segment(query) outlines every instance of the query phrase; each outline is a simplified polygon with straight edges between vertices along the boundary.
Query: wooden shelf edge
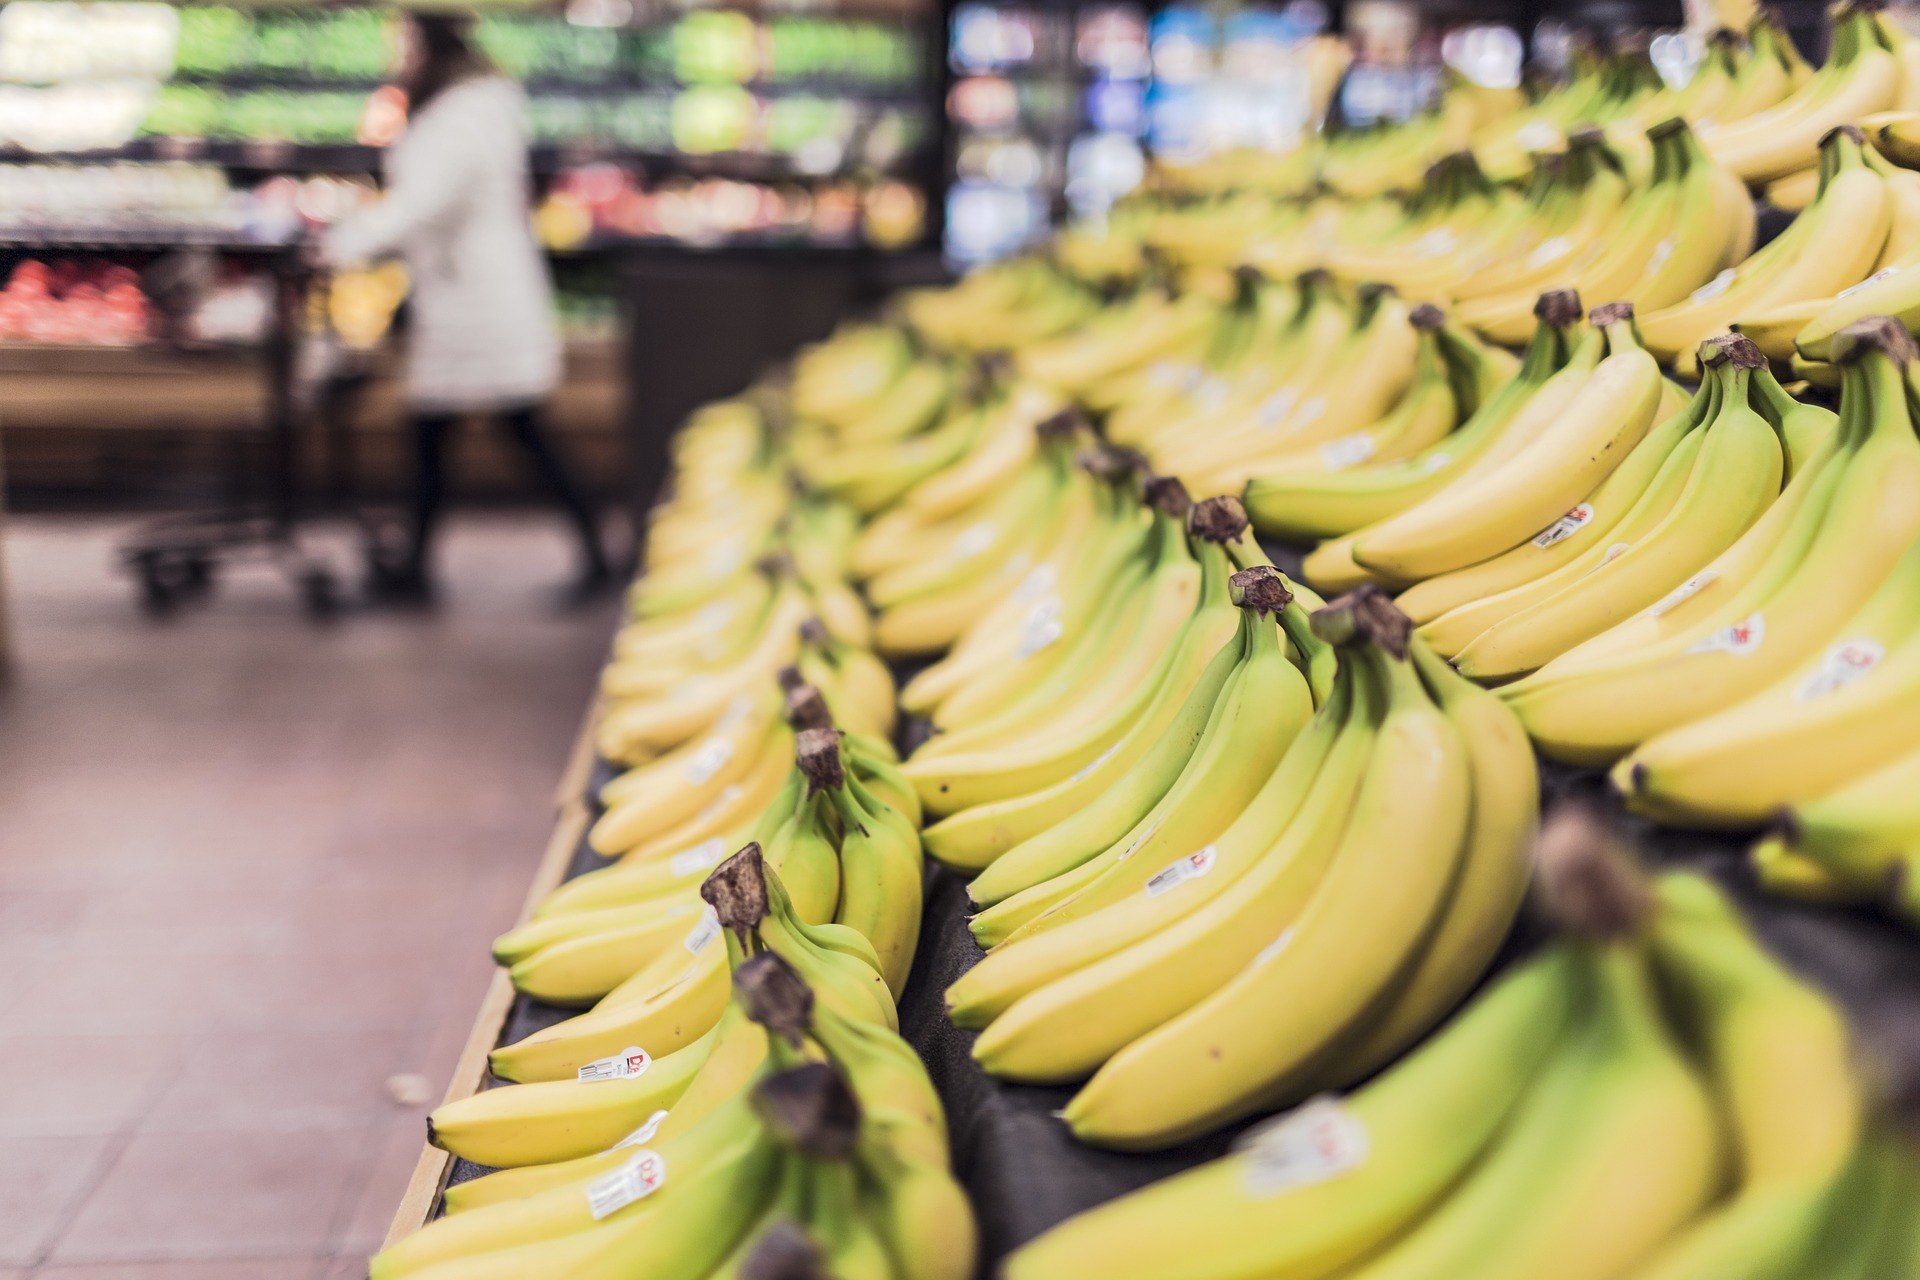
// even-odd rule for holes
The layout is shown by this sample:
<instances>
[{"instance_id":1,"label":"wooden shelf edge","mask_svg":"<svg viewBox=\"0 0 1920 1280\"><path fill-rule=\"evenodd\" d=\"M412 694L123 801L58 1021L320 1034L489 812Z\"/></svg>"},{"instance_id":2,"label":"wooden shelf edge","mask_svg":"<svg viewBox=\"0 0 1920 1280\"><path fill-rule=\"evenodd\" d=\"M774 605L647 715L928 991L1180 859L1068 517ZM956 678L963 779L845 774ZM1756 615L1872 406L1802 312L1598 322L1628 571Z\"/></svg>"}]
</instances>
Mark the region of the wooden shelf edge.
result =
<instances>
[{"instance_id":1,"label":"wooden shelf edge","mask_svg":"<svg viewBox=\"0 0 1920 1280\"><path fill-rule=\"evenodd\" d=\"M592 819L584 794L595 761L594 732L601 711L597 698L584 719L557 792L558 817L517 918L521 924L562 879ZM505 969L495 971L450 1080L441 1106L479 1092L487 1077L489 1052L497 1045L515 994ZM382 1248L388 1248L423 1227L431 1218L452 1167L452 1155L426 1144L398 1204Z\"/></svg>"}]
</instances>

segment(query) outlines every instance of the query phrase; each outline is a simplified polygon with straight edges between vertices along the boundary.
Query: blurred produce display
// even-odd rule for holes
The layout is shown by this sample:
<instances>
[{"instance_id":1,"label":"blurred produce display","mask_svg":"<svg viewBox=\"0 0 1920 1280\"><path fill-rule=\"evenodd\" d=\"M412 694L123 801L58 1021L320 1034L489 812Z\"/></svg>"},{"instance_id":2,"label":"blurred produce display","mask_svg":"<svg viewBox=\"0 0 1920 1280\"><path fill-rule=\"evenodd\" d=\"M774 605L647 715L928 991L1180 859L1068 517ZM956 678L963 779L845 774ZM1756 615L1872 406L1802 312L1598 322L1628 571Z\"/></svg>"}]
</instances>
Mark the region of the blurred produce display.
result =
<instances>
[{"instance_id":1,"label":"blurred produce display","mask_svg":"<svg viewBox=\"0 0 1920 1280\"><path fill-rule=\"evenodd\" d=\"M929 149L936 139L922 31L910 17L696 11L648 18L635 25L596 25L551 12L490 13L479 18L475 37L491 59L528 89L527 128L540 170L568 167L583 155L645 166L628 184L660 208L657 216L593 217L588 237L668 235L706 243L744 236L799 243L905 245L923 236ZM125 158L196 159L290 172L377 171L377 149L404 125L405 97L384 84L392 63L392 13L379 7L251 8L112 0L83 5L57 0L14 0L0 7L0 150L103 161ZM558 246L579 243L565 210L550 215ZM742 191L761 207L742 214Z\"/></svg>"},{"instance_id":2,"label":"blurred produce display","mask_svg":"<svg viewBox=\"0 0 1920 1280\"><path fill-rule=\"evenodd\" d=\"M24 259L12 270L0 295L0 341L14 342L132 346L148 341L151 328L151 309L136 272L125 266L85 258L61 260L52 264L35 259Z\"/></svg>"}]
</instances>

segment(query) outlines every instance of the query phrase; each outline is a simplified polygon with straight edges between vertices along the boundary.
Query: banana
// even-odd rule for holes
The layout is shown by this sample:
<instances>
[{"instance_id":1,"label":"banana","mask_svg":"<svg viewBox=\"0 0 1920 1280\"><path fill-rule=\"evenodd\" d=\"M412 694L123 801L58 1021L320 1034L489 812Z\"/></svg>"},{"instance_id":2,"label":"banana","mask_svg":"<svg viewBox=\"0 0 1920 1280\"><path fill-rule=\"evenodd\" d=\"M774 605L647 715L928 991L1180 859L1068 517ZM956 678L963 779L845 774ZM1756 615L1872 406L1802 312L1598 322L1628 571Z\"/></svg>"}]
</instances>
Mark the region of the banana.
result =
<instances>
[{"instance_id":1,"label":"banana","mask_svg":"<svg viewBox=\"0 0 1920 1280\"><path fill-rule=\"evenodd\" d=\"M993 785L1015 795L951 813L927 828L923 837L927 853L955 868L977 871L1008 850L1045 833L1112 789L1111 782L1127 774L1158 744L1239 624L1227 590L1231 568L1221 544L1245 529L1245 516L1230 499L1199 503L1188 516L1202 577L1194 610L1147 677L1081 734L1065 739L1037 738L1030 754L1011 743L999 757L976 763L1003 770ZM947 813L943 788L963 787L965 760L911 759L904 768L916 784L930 814ZM1074 764L1073 771L1046 785L1043 780L1061 773L1061 754Z\"/></svg>"},{"instance_id":2,"label":"banana","mask_svg":"<svg viewBox=\"0 0 1920 1280\"><path fill-rule=\"evenodd\" d=\"M1331 474L1255 476L1248 484L1245 499L1249 515L1260 532L1286 538L1344 536L1413 505L1441 489L1483 458L1507 456L1533 420L1521 411L1567 361L1569 332L1580 319L1577 298L1549 293L1539 303L1541 318L1519 369L1511 381L1479 403L1472 415L1447 437L1427 449L1397 462L1357 467Z\"/></svg>"},{"instance_id":3,"label":"banana","mask_svg":"<svg viewBox=\"0 0 1920 1280\"><path fill-rule=\"evenodd\" d=\"M1423 580L1400 593L1394 603L1421 627L1459 608L1486 601L1552 573L1603 540L1622 521L1660 475L1677 446L1710 418L1721 385L1710 377L1679 412L1663 418L1586 501L1519 546L1479 564Z\"/></svg>"},{"instance_id":4,"label":"banana","mask_svg":"<svg viewBox=\"0 0 1920 1280\"><path fill-rule=\"evenodd\" d=\"M1649 429L1661 395L1661 378L1652 357L1633 340L1631 306L1616 304L1594 310L1592 323L1607 336L1609 355L1576 387L1569 383L1567 397L1551 425L1498 467L1465 478L1425 502L1361 533L1353 543L1353 558L1364 567L1401 580L1416 580L1485 560L1523 542L1594 490ZM1534 404L1549 397L1544 389Z\"/></svg>"},{"instance_id":5,"label":"banana","mask_svg":"<svg viewBox=\"0 0 1920 1280\"><path fill-rule=\"evenodd\" d=\"M1902 72L1899 60L1881 44L1870 13L1851 6L1836 19L1828 62L1802 87L1779 104L1712 130L1701 140L1710 156L1748 182L1770 181L1813 164L1820 141L1833 129L1896 106Z\"/></svg>"},{"instance_id":6,"label":"banana","mask_svg":"<svg viewBox=\"0 0 1920 1280\"><path fill-rule=\"evenodd\" d=\"M1914 439L1903 375L1913 341L1891 321L1869 321L1852 326L1840 355L1848 367L1856 444L1838 475L1817 537L1795 558L1792 544L1775 548L1777 569L1756 574L1744 590L1722 597L1720 609L1679 635L1616 657L1578 663L1579 649L1564 655L1564 674L1551 662L1534 675L1502 689L1536 741L1552 756L1609 763L1658 733L1731 705L1783 675L1820 647L1877 586L1920 531L1920 445Z\"/></svg>"},{"instance_id":7,"label":"banana","mask_svg":"<svg viewBox=\"0 0 1920 1280\"><path fill-rule=\"evenodd\" d=\"M889 989L896 1001L901 993L917 947L921 924L922 860L917 828L890 806L885 805L864 788L845 762L838 734L829 729L805 730L800 746L800 761L811 785L827 794L837 812L842 834L838 856L841 869L839 898L834 920L858 931L872 943Z\"/></svg>"},{"instance_id":8,"label":"banana","mask_svg":"<svg viewBox=\"0 0 1920 1280\"><path fill-rule=\"evenodd\" d=\"M607 1151L673 1105L706 1063L717 1038L713 1032L648 1066L640 1076L591 1081L554 1081L490 1089L443 1105L428 1116L428 1142L476 1163L502 1168L566 1161Z\"/></svg>"},{"instance_id":9,"label":"banana","mask_svg":"<svg viewBox=\"0 0 1920 1280\"><path fill-rule=\"evenodd\" d=\"M949 1017L959 1026L987 1026L972 1052L990 1073L1025 1080L1082 1079L1121 1048L1193 1006L1202 995L1232 977L1270 940L1275 922L1295 919L1323 876L1347 822L1378 731L1380 692L1350 661L1335 693L1245 811L1195 859L1144 875L1132 899L996 949L948 990Z\"/></svg>"},{"instance_id":10,"label":"banana","mask_svg":"<svg viewBox=\"0 0 1920 1280\"><path fill-rule=\"evenodd\" d=\"M1769 246L1676 304L1644 315L1640 331L1650 351L1670 361L1749 312L1764 312L1788 303L1829 297L1871 275L1886 243L1893 213L1886 181L1863 160L1861 131L1851 125L1833 130L1821 143L1821 192L1805 212Z\"/></svg>"},{"instance_id":11,"label":"banana","mask_svg":"<svg viewBox=\"0 0 1920 1280\"><path fill-rule=\"evenodd\" d=\"M1739 1169L1739 1187L1732 1197L1696 1221L1633 1274L1636 1280L1690 1280L1699 1276L1760 1277L1810 1245L1823 1206L1845 1170L1861 1132L1862 1098L1851 1067L1849 1038L1843 1019L1828 1000L1784 970L1759 947L1719 888L1697 874L1678 872L1661 877L1656 887L1662 907L1650 931L1655 964L1684 997L1689 1023L1702 1029L1709 1065L1732 1122Z\"/></svg>"},{"instance_id":12,"label":"banana","mask_svg":"<svg viewBox=\"0 0 1920 1280\"><path fill-rule=\"evenodd\" d=\"M1469 764L1460 734L1432 702L1405 654L1405 620L1376 596L1362 596L1316 614L1328 631L1362 637L1363 656L1389 690L1387 712L1354 811L1330 868L1302 912L1264 956L1184 1013L1126 1047L1106 1063L1068 1104L1063 1116L1077 1137L1100 1145L1133 1148L1162 1146L1212 1127L1269 1099L1320 1052L1354 1024L1403 968L1433 925L1459 865L1469 817Z\"/></svg>"},{"instance_id":13,"label":"banana","mask_svg":"<svg viewBox=\"0 0 1920 1280\"><path fill-rule=\"evenodd\" d=\"M1232 580L1235 603L1242 609L1241 660L1192 749L1156 804L1107 849L1051 878L1004 892L1016 882L997 873L1014 865L1004 858L977 879L970 895L992 876L991 889L980 889L974 900L993 902L969 926L983 945L995 944L1021 925L1035 931L1072 916L1072 911L1052 911L1071 893L1137 857L1141 866L1157 866L1207 844L1252 797L1313 713L1311 689L1302 673L1289 661L1277 616L1292 602L1281 575L1268 565L1236 572Z\"/></svg>"},{"instance_id":14,"label":"banana","mask_svg":"<svg viewBox=\"0 0 1920 1280\"><path fill-rule=\"evenodd\" d=\"M1665 1029L1645 958L1634 941L1597 946L1587 959L1596 989L1594 1011L1577 1030L1567 1051L1524 1098L1508 1132L1433 1215L1351 1274L1355 1280L1409 1280L1469 1274L1491 1280L1552 1275L1567 1280L1606 1280L1639 1262L1705 1206L1719 1186L1721 1155L1713 1103Z\"/></svg>"},{"instance_id":15,"label":"banana","mask_svg":"<svg viewBox=\"0 0 1920 1280\"><path fill-rule=\"evenodd\" d=\"M1006 1280L1051 1280L1062 1276L1099 1275L1112 1280L1236 1280L1255 1275L1281 1280L1323 1280L1392 1239L1439 1201L1498 1135L1578 1004L1571 954L1557 948L1507 972L1418 1051L1339 1104L1317 1101L1251 1132L1230 1156L1210 1161L1069 1219L1013 1253L1005 1265Z\"/></svg>"},{"instance_id":16,"label":"banana","mask_svg":"<svg viewBox=\"0 0 1920 1280\"><path fill-rule=\"evenodd\" d=\"M1917 753L1905 753L1822 796L1785 807L1779 818L1790 849L1836 880L1837 886L1855 900L1890 899L1890 904L1911 913L1914 899L1911 866L1920 849L1920 812L1913 803L1914 781L1920 774Z\"/></svg>"},{"instance_id":17,"label":"banana","mask_svg":"<svg viewBox=\"0 0 1920 1280\"><path fill-rule=\"evenodd\" d=\"M1700 436L1699 454L1669 512L1646 530L1624 530L1575 581L1495 623L1452 657L1462 674L1481 681L1498 681L1537 669L1552 658L1657 601L1724 551L1751 527L1779 493L1784 464L1782 445L1772 427L1748 405L1749 373L1765 360L1749 343L1737 342L1720 347L1729 371L1719 410Z\"/></svg>"},{"instance_id":18,"label":"banana","mask_svg":"<svg viewBox=\"0 0 1920 1280\"><path fill-rule=\"evenodd\" d=\"M1778 807L1815 798L1920 744L1904 733L1904 717L1886 714L1916 687L1911 670L1920 665L1920 612L1913 601L1920 586L1920 543L1914 543L1856 614L1815 657L1742 703L1649 740L1617 766L1616 780L1634 807L1656 810L1672 820L1735 823L1762 820Z\"/></svg>"},{"instance_id":19,"label":"banana","mask_svg":"<svg viewBox=\"0 0 1920 1280\"><path fill-rule=\"evenodd\" d=\"M1460 677L1415 636L1410 653L1424 683L1467 745L1472 779L1471 815L1461 869L1436 928L1410 974L1369 1027L1353 1041L1344 1045L1320 1073L1325 1085L1341 1088L1364 1078L1394 1059L1449 1014L1487 970L1517 916L1531 879L1533 847L1539 824L1538 770L1522 727L1497 698Z\"/></svg>"},{"instance_id":20,"label":"banana","mask_svg":"<svg viewBox=\"0 0 1920 1280\"><path fill-rule=\"evenodd\" d=\"M1161 685L1154 703L1133 730L1140 749L1131 764L1103 777L1096 768L1083 781L1099 778L1090 803L1074 809L1051 809L1052 823L993 859L969 888L976 901L992 902L1081 864L1126 834L1170 788L1203 735L1212 712L1238 668L1241 646L1238 637L1230 637L1211 654L1192 653L1182 679ZM937 827L929 829L928 850L942 857L942 846L933 837Z\"/></svg>"}]
</instances>

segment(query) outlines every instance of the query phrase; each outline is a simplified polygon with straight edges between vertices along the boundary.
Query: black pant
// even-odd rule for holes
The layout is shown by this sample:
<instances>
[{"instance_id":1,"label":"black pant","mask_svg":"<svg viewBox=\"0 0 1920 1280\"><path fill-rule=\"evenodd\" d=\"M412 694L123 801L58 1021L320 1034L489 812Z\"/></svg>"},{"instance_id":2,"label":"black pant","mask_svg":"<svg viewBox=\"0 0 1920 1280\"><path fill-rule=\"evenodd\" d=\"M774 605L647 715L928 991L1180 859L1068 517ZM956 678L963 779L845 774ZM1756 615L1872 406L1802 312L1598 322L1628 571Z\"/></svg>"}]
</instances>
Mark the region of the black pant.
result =
<instances>
[{"instance_id":1,"label":"black pant","mask_svg":"<svg viewBox=\"0 0 1920 1280\"><path fill-rule=\"evenodd\" d=\"M577 481L539 422L536 405L501 412L496 418L528 458L539 478L574 526L579 539L585 573L603 577L608 571L595 515ZM416 452L415 489L412 537L407 571L414 577L426 577L433 535L446 495L445 441L460 415L448 413L415 413L413 424Z\"/></svg>"}]
</instances>

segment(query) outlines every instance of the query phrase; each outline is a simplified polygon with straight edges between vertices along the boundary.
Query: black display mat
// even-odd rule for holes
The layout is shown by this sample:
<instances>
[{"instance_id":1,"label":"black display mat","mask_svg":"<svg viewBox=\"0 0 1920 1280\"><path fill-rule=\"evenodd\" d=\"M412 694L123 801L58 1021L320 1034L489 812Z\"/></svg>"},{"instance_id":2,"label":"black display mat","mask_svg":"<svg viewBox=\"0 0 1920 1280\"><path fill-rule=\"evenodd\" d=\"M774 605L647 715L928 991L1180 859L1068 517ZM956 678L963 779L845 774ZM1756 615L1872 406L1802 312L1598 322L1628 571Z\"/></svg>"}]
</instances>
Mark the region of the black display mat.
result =
<instances>
[{"instance_id":1,"label":"black display mat","mask_svg":"<svg viewBox=\"0 0 1920 1280\"><path fill-rule=\"evenodd\" d=\"M1100 1151L1078 1144L1055 1115L1074 1089L1011 1085L989 1078L969 1056L975 1034L947 1024L941 994L983 955L966 928L967 900L962 879L935 865L928 871L920 951L900 1003L901 1033L920 1054L947 1109L955 1170L973 1200L981 1231L981 1276L986 1277L1005 1254L1068 1216L1227 1152L1242 1125L1161 1153L1131 1154ZM1543 806L1574 796L1593 802L1620 819L1654 867L1683 866L1706 872L1726 887L1766 944L1790 966L1836 997L1853 1019L1863 1050L1896 1101L1920 1103L1920 937L1871 911L1825 907L1778 898L1761 890L1747 869L1744 857L1753 834L1680 831L1627 817L1601 772L1541 762ZM576 1013L517 996L500 1041L508 1044ZM1492 972L1531 948L1533 925L1524 920ZM583 840L566 872L569 878L604 863ZM456 1157L449 1181L457 1184L490 1171ZM588 804L613 771L600 761L588 783ZM1297 552L1269 547L1283 570L1297 570Z\"/></svg>"}]
</instances>

